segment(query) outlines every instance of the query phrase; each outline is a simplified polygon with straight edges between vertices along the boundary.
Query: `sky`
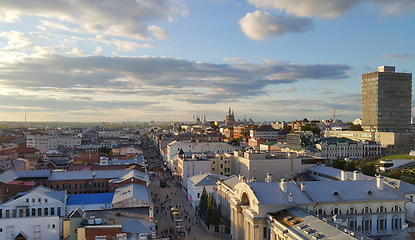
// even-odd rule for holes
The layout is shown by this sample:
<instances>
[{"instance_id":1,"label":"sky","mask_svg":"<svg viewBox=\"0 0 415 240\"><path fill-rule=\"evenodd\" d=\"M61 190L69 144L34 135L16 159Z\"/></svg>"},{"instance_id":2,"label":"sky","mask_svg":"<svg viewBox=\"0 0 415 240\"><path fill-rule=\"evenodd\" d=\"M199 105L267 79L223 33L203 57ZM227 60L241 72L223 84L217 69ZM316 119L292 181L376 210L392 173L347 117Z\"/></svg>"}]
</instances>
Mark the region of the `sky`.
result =
<instances>
[{"instance_id":1,"label":"sky","mask_svg":"<svg viewBox=\"0 0 415 240\"><path fill-rule=\"evenodd\" d=\"M337 119L352 121L361 116L361 74L377 70L377 66L390 65L400 72L413 72L415 67L415 0L249 0L245 1L223 0L37 0L0 0L0 121L25 121L42 121L112 122L119 121L191 121L193 115L204 114L208 120L224 120L230 106L238 119L251 118L256 121L274 121L302 119L332 119L335 110Z\"/></svg>"}]
</instances>

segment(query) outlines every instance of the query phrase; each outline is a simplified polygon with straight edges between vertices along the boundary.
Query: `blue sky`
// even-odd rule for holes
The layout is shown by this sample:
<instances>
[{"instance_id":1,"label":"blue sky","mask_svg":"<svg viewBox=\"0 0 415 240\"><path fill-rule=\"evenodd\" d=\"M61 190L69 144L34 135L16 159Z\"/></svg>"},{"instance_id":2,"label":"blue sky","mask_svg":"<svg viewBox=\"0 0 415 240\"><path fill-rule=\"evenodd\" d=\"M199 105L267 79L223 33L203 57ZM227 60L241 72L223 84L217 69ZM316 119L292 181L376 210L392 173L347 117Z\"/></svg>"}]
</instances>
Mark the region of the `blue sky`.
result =
<instances>
[{"instance_id":1,"label":"blue sky","mask_svg":"<svg viewBox=\"0 0 415 240\"><path fill-rule=\"evenodd\" d=\"M17 1L0 1L0 113L0 120L24 121L24 113L29 121L191 121L194 114L205 114L208 120L220 120L225 118L228 106L235 110L236 119L251 118L257 121L294 120L306 117L310 119L331 119L334 107L339 118L350 121L360 116L361 73L375 70L382 65L394 65L397 71L415 71L415 1L411 0L250 0L246 1L218 0L193 0L185 1L153 0L93 1L39 0Z\"/></svg>"}]
</instances>

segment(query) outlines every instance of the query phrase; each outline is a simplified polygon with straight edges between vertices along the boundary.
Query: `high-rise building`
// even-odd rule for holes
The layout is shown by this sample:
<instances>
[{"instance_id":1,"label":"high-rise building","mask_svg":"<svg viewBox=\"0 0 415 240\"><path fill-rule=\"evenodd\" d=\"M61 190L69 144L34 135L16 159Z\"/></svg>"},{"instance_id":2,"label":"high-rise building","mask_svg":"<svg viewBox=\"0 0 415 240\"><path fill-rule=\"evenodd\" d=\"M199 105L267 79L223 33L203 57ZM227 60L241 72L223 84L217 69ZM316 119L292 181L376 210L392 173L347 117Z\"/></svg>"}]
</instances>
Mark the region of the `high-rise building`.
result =
<instances>
[{"instance_id":1,"label":"high-rise building","mask_svg":"<svg viewBox=\"0 0 415 240\"><path fill-rule=\"evenodd\" d=\"M410 131L411 125L411 112L412 90L412 73L401 73L395 72L395 67L391 66L380 66L377 72L373 72L362 74L362 126L365 131L394 132L406 132Z\"/></svg>"}]
</instances>

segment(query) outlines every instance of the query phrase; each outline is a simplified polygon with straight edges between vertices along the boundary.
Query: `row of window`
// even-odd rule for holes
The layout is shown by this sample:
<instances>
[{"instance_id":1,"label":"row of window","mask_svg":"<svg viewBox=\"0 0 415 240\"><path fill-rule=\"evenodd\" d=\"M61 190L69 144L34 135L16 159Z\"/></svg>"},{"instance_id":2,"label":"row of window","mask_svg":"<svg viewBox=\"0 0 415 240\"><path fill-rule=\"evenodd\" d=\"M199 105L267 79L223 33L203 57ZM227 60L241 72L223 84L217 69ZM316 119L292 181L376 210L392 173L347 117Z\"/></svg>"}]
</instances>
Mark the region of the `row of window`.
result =
<instances>
[{"instance_id":1,"label":"row of window","mask_svg":"<svg viewBox=\"0 0 415 240\"><path fill-rule=\"evenodd\" d=\"M357 221L354 219L349 220L349 228L355 231L371 231L372 229L372 220L366 218L362 220L362 224L361 226L357 226ZM394 216L391 220L391 229L401 229L402 225L402 220L398 216ZM387 230L387 220L381 217L380 216L377 220L377 230L381 231L383 230Z\"/></svg>"},{"instance_id":2,"label":"row of window","mask_svg":"<svg viewBox=\"0 0 415 240\"><path fill-rule=\"evenodd\" d=\"M342 210L339 208L335 207L330 211L330 215L333 215L342 214ZM347 209L346 213L347 215L354 214L358 214L358 210L354 207L351 207ZM365 206L361 211L361 213L365 214L366 213L372 213L373 211L371 207ZM322 215L327 215L326 209L320 208L315 211L315 214ZM401 206L397 205L396 205L391 208L391 212L398 212L402 211L402 210ZM379 206L376 210L377 213L383 212L387 212L387 208L384 206Z\"/></svg>"},{"instance_id":3,"label":"row of window","mask_svg":"<svg viewBox=\"0 0 415 240\"><path fill-rule=\"evenodd\" d=\"M78 188L78 185L80 189L85 188L87 188L87 184L85 183L83 184L68 184L67 186L68 190L69 188L70 190L72 185L72 188ZM93 184L94 187L109 187L109 183L107 182L102 182L104 183L98 182L99 183L95 182ZM57 189L62 188L60 189L65 189L65 184L61 184L59 187L59 185L55 185L55 189ZM90 188L92 187L92 183L89 183L88 186ZM53 189L53 185L50 185L50 188Z\"/></svg>"},{"instance_id":4,"label":"row of window","mask_svg":"<svg viewBox=\"0 0 415 240\"><path fill-rule=\"evenodd\" d=\"M44 216L55 216L55 214L60 217L61 213L61 207L57 207L56 212L55 211L55 207L51 207L50 209L46 207L44 208L31 208L21 209L23 208L17 209L13 209L10 211L9 209L5 210L5 218L29 217ZM3 209L0 209L0 218L3 218Z\"/></svg>"}]
</instances>

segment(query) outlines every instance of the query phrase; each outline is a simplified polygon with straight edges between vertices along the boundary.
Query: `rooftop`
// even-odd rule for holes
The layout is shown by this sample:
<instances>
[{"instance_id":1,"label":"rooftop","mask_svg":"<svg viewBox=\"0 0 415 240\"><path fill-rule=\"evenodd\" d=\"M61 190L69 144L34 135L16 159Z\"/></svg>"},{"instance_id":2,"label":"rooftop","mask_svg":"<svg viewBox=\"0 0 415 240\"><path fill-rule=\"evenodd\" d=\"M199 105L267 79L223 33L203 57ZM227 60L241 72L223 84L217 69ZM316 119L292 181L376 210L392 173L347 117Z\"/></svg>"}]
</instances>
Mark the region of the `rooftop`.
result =
<instances>
[{"instance_id":1,"label":"rooftop","mask_svg":"<svg viewBox=\"0 0 415 240\"><path fill-rule=\"evenodd\" d=\"M67 203L67 205L75 205L90 204L111 203L114 195L114 193L96 193L92 194L81 194L69 195Z\"/></svg>"}]
</instances>

